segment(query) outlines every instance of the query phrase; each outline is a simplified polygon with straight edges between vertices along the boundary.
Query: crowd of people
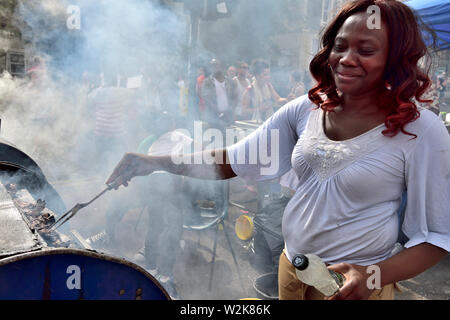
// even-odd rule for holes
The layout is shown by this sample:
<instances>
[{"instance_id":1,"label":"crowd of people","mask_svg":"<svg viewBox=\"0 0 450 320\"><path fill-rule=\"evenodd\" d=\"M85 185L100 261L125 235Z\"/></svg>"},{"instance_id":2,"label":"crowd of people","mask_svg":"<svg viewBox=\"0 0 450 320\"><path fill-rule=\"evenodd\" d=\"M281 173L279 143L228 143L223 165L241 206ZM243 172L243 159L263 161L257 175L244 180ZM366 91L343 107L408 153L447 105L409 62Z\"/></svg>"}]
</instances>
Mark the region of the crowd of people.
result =
<instances>
[{"instance_id":1,"label":"crowd of people","mask_svg":"<svg viewBox=\"0 0 450 320\"><path fill-rule=\"evenodd\" d=\"M296 70L285 76L283 91L288 93L286 97L281 97L272 83L270 63L263 59L254 59L250 65L244 61L239 61L225 68L219 59L211 59L207 65L198 69L194 95L194 105L187 107L186 113L187 93L187 84L184 77L177 74L159 77L143 70L129 77L107 72L98 74L84 73L82 79L84 93L86 97L85 110L89 133L95 142L95 151L100 164L106 161L114 162L121 153L136 150L140 143L152 135L156 124L161 125L161 119L170 119L179 128L187 128L190 119L206 122L208 127L223 129L237 120L250 120L261 124L283 105L289 101L306 93L302 72ZM169 131L169 123L165 121L166 127Z\"/></svg>"},{"instance_id":2,"label":"crowd of people","mask_svg":"<svg viewBox=\"0 0 450 320\"><path fill-rule=\"evenodd\" d=\"M278 93L271 81L271 72L269 62L263 59L254 59L250 65L244 61L239 61L225 69L219 59L212 59L207 67L199 68L196 91L198 99L198 108L201 119L221 127L228 125L236 120L250 120L261 123L271 116L280 107L287 102L305 93L305 86L302 81L302 73L295 71L289 76L289 96L282 98Z\"/></svg>"},{"instance_id":3,"label":"crowd of people","mask_svg":"<svg viewBox=\"0 0 450 320\"><path fill-rule=\"evenodd\" d=\"M114 159L112 153L119 154L127 150L133 150L152 133L152 129L161 118L171 118L177 127L185 127L187 122L185 108L188 100L186 93L187 85L182 75L158 79L143 71L132 77L122 77L116 74L102 74L96 75L85 73L83 77L84 92L87 96L87 118L92 120L91 127L99 159ZM195 104L188 107L187 112L192 114L194 119L204 121L211 127L222 129L239 120L248 120L260 124L269 118L282 106L288 102L307 93L310 88L306 73L295 70L286 75L283 91L288 93L282 98L271 81L271 70L269 62L263 59L255 59L249 64L242 60L225 67L219 59L213 58L204 66L199 68L195 86ZM448 82L444 74L432 79L432 84L425 97L432 99L432 103L423 104L437 115L445 101L444 96Z\"/></svg>"}]
</instances>

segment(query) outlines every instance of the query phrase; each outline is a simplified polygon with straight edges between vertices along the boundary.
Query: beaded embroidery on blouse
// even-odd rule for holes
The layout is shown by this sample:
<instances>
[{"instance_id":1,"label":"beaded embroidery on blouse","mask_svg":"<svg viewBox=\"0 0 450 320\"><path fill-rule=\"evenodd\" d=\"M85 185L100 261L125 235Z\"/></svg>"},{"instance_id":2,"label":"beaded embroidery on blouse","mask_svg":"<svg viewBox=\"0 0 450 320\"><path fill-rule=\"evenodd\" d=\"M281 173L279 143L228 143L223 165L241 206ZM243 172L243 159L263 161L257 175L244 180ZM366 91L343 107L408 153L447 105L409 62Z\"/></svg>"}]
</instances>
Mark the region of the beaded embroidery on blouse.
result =
<instances>
[{"instance_id":1,"label":"beaded embroidery on blouse","mask_svg":"<svg viewBox=\"0 0 450 320\"><path fill-rule=\"evenodd\" d=\"M384 128L384 123L356 137L347 140L339 141L330 140L325 134L322 123L323 109L312 109L307 124L297 143L297 148L299 148L297 155L301 154L306 162L322 180L328 179L349 165L363 156L381 147L385 142L381 133Z\"/></svg>"}]
</instances>

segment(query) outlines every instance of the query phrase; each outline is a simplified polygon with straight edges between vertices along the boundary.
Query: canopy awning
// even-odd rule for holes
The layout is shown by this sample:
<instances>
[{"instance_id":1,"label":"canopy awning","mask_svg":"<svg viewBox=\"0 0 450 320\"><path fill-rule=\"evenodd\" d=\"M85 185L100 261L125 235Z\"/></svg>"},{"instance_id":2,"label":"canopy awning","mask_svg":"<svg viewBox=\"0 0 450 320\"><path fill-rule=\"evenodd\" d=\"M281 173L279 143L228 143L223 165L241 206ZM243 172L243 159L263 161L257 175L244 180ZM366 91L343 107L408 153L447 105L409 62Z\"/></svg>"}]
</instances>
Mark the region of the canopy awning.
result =
<instances>
[{"instance_id":1,"label":"canopy awning","mask_svg":"<svg viewBox=\"0 0 450 320\"><path fill-rule=\"evenodd\" d=\"M450 0L410 0L405 2L408 6L412 8L428 26L436 32L437 36L437 50L446 50L450 49ZM424 31L425 38L427 38L426 31Z\"/></svg>"}]
</instances>

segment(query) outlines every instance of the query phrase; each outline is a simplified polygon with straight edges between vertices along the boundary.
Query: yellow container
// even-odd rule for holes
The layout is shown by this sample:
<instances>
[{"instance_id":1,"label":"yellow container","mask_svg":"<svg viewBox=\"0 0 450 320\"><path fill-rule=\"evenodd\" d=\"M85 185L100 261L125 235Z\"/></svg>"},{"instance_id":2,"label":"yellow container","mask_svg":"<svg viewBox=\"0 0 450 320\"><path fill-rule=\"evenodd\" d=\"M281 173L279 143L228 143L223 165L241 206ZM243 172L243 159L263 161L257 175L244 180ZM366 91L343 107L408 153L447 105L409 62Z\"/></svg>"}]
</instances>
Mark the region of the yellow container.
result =
<instances>
[{"instance_id":1,"label":"yellow container","mask_svg":"<svg viewBox=\"0 0 450 320\"><path fill-rule=\"evenodd\" d=\"M242 215L236 220L235 227L235 232L238 238L242 240L247 240L251 238L253 234L254 227L253 223L252 218L246 215Z\"/></svg>"}]
</instances>

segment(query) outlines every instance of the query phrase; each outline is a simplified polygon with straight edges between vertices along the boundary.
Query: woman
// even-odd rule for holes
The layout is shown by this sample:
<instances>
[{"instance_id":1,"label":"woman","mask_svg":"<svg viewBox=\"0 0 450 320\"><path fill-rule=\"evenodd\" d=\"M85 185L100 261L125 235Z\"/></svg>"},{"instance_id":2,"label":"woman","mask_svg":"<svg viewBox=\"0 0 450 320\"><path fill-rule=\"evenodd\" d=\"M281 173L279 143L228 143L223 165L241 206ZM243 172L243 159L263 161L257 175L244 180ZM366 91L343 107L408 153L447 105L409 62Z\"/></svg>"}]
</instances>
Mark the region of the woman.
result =
<instances>
[{"instance_id":1,"label":"woman","mask_svg":"<svg viewBox=\"0 0 450 320\"><path fill-rule=\"evenodd\" d=\"M345 278L344 286L331 299L392 299L394 283L414 277L439 262L450 249L450 184L450 138L445 128L438 118L428 110L418 109L414 101L418 101L430 83L429 77L417 67L417 62L426 52L415 17L409 8L400 2L387 0L357 0L345 6L327 28L322 39L323 49L311 60L310 71L318 83L308 94L295 100L284 106L251 135L224 150L204 151L217 159L212 171L205 165L174 165L168 157L144 157L133 154L126 154L109 179L125 185L134 175L144 175L159 169L206 179L226 179L236 175L255 180L271 179L282 175L292 167L297 175L296 192L286 208L282 225L286 248L280 257L279 274L279 299L323 299L316 290L301 283L296 277L290 261L297 253L313 253L322 258L332 270L342 273ZM278 155L278 170L267 175L267 162L248 163L249 156L245 151L256 141ZM406 189L407 203L402 230L409 239L400 253L391 254L398 235L398 220L396 212L400 205L402 194ZM367 29L367 7L377 5L380 9L382 23L380 29ZM369 285L372 270L379 270L379 289Z\"/></svg>"},{"instance_id":2,"label":"woman","mask_svg":"<svg viewBox=\"0 0 450 320\"><path fill-rule=\"evenodd\" d=\"M288 98L296 98L301 96L304 95L305 89L305 87L301 79L301 74L299 71L295 71L293 72L292 72L289 78L290 78L291 87L290 92Z\"/></svg>"},{"instance_id":3,"label":"woman","mask_svg":"<svg viewBox=\"0 0 450 320\"><path fill-rule=\"evenodd\" d=\"M262 122L274 114L274 106L278 105L282 105L289 101L285 98L281 98L272 85L270 81L270 68L269 63L262 59L258 59L252 62L252 73L254 74L254 78L251 84L243 94L242 101L242 112L245 118Z\"/></svg>"}]
</instances>

